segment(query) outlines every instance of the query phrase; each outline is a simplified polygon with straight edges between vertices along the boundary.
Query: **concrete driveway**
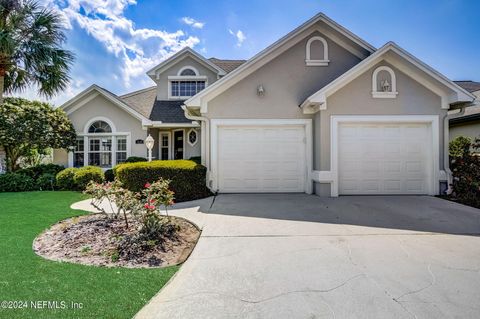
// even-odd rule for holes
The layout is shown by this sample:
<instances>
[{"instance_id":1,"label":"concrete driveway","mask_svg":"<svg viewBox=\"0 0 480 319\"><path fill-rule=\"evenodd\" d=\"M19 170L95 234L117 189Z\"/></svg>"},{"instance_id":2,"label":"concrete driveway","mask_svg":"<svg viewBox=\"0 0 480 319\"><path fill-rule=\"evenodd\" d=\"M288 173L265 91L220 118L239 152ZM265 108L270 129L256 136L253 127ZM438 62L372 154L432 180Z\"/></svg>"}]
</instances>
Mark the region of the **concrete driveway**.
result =
<instances>
[{"instance_id":1,"label":"concrete driveway","mask_svg":"<svg viewBox=\"0 0 480 319\"><path fill-rule=\"evenodd\" d=\"M170 283L137 314L137 318L390 318L480 318L480 210L431 197L414 196L342 197L334 199L298 194L248 195L223 195L177 206L174 214L187 217L203 227L201 239L190 257Z\"/></svg>"}]
</instances>

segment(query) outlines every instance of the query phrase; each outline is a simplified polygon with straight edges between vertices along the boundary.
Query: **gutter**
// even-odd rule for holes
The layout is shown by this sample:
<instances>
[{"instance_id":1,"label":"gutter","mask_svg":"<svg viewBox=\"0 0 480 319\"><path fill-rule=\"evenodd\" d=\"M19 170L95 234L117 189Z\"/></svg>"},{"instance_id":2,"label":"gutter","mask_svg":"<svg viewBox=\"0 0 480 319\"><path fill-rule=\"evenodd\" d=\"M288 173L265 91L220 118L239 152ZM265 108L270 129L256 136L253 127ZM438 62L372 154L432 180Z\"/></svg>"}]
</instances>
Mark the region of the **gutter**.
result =
<instances>
[{"instance_id":1,"label":"gutter","mask_svg":"<svg viewBox=\"0 0 480 319\"><path fill-rule=\"evenodd\" d=\"M209 152L207 148L207 142L209 139L210 128L209 130L210 121L207 117L191 115L186 105L181 105L181 107L184 111L185 117L193 121L199 121L201 124L201 164L207 167L207 187L210 188L210 171L209 166L210 168L210 163Z\"/></svg>"}]
</instances>

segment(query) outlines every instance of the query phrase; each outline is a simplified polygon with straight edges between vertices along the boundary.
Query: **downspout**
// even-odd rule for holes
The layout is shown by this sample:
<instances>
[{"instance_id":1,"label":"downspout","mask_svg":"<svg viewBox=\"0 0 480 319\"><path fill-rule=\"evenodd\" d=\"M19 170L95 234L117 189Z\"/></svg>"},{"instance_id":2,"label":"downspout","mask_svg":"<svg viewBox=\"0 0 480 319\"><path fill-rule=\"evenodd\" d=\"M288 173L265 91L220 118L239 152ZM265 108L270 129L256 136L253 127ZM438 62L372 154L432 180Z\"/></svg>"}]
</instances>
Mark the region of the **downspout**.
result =
<instances>
[{"instance_id":1,"label":"downspout","mask_svg":"<svg viewBox=\"0 0 480 319\"><path fill-rule=\"evenodd\" d=\"M184 110L185 117L193 121L199 121L201 124L201 164L207 167L207 187L211 188L210 187L210 176L209 178L210 170L210 165L209 152L207 148L207 142L209 139L209 131L210 133L209 124L209 119L205 117L201 116L195 116L190 114L188 109L185 104L180 107Z\"/></svg>"},{"instance_id":2,"label":"downspout","mask_svg":"<svg viewBox=\"0 0 480 319\"><path fill-rule=\"evenodd\" d=\"M453 189L452 190L453 178L452 173L450 169L449 148L449 127L450 129L449 120L452 118L460 117L464 114L466 106L462 106L459 112L451 114L447 113L444 117L444 169L446 173L447 177L447 186L446 195L450 195L452 193Z\"/></svg>"}]
</instances>

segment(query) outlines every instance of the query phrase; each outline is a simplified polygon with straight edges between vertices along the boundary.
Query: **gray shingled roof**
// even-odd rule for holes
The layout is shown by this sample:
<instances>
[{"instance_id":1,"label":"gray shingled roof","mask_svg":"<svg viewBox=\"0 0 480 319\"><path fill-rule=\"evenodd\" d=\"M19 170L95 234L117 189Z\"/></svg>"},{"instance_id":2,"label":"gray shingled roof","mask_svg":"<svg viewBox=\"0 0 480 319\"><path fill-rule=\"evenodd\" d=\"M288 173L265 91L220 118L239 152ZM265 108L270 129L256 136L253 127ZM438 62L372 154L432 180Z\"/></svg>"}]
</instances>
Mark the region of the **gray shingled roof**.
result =
<instances>
[{"instance_id":1,"label":"gray shingled roof","mask_svg":"<svg viewBox=\"0 0 480 319\"><path fill-rule=\"evenodd\" d=\"M164 123L190 123L193 121L186 118L183 110L181 106L185 100L156 100L153 105L153 107L149 116L149 119L153 121L160 121Z\"/></svg>"},{"instance_id":2,"label":"gray shingled roof","mask_svg":"<svg viewBox=\"0 0 480 319\"><path fill-rule=\"evenodd\" d=\"M133 109L135 110L147 118L149 117L152 110L152 107L156 98L157 90L156 86L136 91L120 96L118 97Z\"/></svg>"},{"instance_id":3,"label":"gray shingled roof","mask_svg":"<svg viewBox=\"0 0 480 319\"><path fill-rule=\"evenodd\" d=\"M230 73L231 72L246 62L246 60L229 60L213 58L214 57L207 59L219 67L223 69L226 73Z\"/></svg>"},{"instance_id":4,"label":"gray shingled roof","mask_svg":"<svg viewBox=\"0 0 480 319\"><path fill-rule=\"evenodd\" d=\"M479 91L480 89L480 82L477 82L469 80L467 81L454 81L455 83L464 89L471 93L472 92Z\"/></svg>"}]
</instances>

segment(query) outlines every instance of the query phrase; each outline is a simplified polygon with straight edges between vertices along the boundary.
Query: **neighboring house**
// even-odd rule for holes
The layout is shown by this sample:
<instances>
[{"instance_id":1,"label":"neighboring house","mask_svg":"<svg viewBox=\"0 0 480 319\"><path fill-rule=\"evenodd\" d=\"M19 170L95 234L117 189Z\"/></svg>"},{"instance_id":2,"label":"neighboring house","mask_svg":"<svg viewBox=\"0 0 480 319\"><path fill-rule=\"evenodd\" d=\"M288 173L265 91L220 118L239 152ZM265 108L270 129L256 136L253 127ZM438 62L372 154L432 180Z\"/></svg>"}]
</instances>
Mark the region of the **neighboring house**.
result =
<instances>
[{"instance_id":1,"label":"neighboring house","mask_svg":"<svg viewBox=\"0 0 480 319\"><path fill-rule=\"evenodd\" d=\"M206 59L191 49L182 50L146 73L157 83L155 87L119 96L97 86L90 87L63 106L80 134L75 152L68 155L70 167L91 164L109 167L131 155L146 156L146 148L142 143L149 133L155 138L154 156L161 159L187 158L200 155L202 162L207 168L207 185L215 192L304 192L327 196L350 194L440 194L446 187L449 176L447 149L448 131L448 110L466 105L474 100L474 95L457 85L392 42L377 49L322 14L318 14L246 62L212 59Z\"/></svg>"},{"instance_id":2,"label":"neighboring house","mask_svg":"<svg viewBox=\"0 0 480 319\"><path fill-rule=\"evenodd\" d=\"M453 81L457 84L474 95L476 96L476 105L472 106L466 107L464 113L460 116L454 114L450 120L450 141L459 136L464 136L472 138L472 140L476 138L480 138L480 82L468 81Z\"/></svg>"}]
</instances>

